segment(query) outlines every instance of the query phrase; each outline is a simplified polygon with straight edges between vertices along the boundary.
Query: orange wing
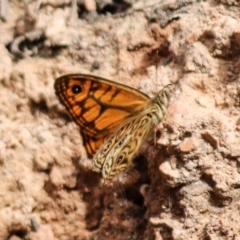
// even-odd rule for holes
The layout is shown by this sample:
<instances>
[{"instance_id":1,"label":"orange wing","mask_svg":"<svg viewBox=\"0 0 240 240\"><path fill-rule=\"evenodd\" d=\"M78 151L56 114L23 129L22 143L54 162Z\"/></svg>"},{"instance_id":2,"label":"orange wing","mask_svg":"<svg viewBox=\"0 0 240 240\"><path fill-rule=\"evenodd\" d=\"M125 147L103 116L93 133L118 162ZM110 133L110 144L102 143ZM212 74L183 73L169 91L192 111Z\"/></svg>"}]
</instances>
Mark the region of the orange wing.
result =
<instances>
[{"instance_id":1,"label":"orange wing","mask_svg":"<svg viewBox=\"0 0 240 240\"><path fill-rule=\"evenodd\" d=\"M81 131L81 133L83 140L83 144L87 152L88 156L92 158L94 156L98 149L102 148L101 147L104 143L113 133L107 134L104 136L95 137L91 137L85 133Z\"/></svg>"},{"instance_id":2,"label":"orange wing","mask_svg":"<svg viewBox=\"0 0 240 240\"><path fill-rule=\"evenodd\" d=\"M56 80L54 86L56 94L61 102L73 119L81 128L84 142L88 155L92 157L94 154L101 146L107 138L115 132L118 127L130 117L143 110L147 106L150 101L149 97L143 93L130 87L101 78L95 76L80 74L71 74L60 77Z\"/></svg>"}]
</instances>

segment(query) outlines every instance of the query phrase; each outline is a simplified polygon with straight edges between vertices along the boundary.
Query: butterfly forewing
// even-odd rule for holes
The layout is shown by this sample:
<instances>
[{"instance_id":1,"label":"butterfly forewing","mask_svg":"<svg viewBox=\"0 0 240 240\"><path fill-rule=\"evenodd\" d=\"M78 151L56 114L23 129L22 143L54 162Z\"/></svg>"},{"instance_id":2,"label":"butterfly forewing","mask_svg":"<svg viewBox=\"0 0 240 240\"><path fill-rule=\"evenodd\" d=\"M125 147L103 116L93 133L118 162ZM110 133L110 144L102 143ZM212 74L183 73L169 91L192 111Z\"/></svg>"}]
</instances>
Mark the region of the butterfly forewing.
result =
<instances>
[{"instance_id":1,"label":"butterfly forewing","mask_svg":"<svg viewBox=\"0 0 240 240\"><path fill-rule=\"evenodd\" d=\"M149 97L143 93L137 90L118 83L113 82L105 79L89 75L79 74L71 74L60 77L56 80L54 86L56 94L63 105L76 123L81 127L81 131L83 135L84 144L88 154L91 158L99 148L116 130L123 123L134 115L144 110L150 101Z\"/></svg>"}]
</instances>

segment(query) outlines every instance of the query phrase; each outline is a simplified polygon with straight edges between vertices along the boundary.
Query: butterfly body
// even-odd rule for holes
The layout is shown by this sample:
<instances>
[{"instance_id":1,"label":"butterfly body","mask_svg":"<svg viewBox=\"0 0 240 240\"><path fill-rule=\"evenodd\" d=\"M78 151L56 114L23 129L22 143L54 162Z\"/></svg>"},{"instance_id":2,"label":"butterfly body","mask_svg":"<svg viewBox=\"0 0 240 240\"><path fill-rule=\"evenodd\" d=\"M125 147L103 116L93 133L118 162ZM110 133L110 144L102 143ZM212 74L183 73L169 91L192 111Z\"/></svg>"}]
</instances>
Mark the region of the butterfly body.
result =
<instances>
[{"instance_id":1,"label":"butterfly body","mask_svg":"<svg viewBox=\"0 0 240 240\"><path fill-rule=\"evenodd\" d=\"M170 95L165 87L155 98L151 99L145 94L133 88L101 78L89 75L79 74L71 74L60 77L56 80L54 86L56 94L63 105L76 123L80 126L83 139L83 143L85 147L89 157L93 157L93 168L95 171L102 172L103 178L105 183L109 181L115 176L126 169L131 165L134 156L154 126L162 120L169 102Z\"/></svg>"}]
</instances>

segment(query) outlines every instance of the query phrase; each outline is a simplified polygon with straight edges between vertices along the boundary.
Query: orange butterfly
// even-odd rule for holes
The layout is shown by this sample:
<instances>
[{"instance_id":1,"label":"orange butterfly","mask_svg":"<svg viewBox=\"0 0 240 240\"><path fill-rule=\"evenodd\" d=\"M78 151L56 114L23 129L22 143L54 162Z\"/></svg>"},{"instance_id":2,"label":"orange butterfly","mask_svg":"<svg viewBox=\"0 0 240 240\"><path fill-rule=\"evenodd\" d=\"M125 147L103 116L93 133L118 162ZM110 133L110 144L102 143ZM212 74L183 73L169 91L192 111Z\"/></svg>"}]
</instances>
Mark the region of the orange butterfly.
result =
<instances>
[{"instance_id":1,"label":"orange butterfly","mask_svg":"<svg viewBox=\"0 0 240 240\"><path fill-rule=\"evenodd\" d=\"M162 120L169 102L170 94L166 87L154 98L152 99L145 94L133 88L98 77L84 74L70 74L61 77L56 80L54 86L56 94L61 102L73 119L81 128L81 133L83 137L83 143L89 157L93 157L93 169L98 172L102 171L103 178L103 182L107 182L130 166L134 156L153 127Z\"/></svg>"}]
</instances>

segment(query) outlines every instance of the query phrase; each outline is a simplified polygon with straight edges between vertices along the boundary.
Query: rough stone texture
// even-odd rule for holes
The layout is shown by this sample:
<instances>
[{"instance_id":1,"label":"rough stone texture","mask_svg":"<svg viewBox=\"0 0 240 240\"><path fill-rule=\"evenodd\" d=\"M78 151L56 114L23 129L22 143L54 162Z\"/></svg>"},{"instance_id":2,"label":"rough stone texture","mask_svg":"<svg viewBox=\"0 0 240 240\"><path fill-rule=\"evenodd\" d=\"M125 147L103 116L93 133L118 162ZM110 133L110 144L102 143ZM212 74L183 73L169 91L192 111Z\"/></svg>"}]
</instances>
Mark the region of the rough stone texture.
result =
<instances>
[{"instance_id":1,"label":"rough stone texture","mask_svg":"<svg viewBox=\"0 0 240 240\"><path fill-rule=\"evenodd\" d=\"M156 239L240 239L240 192L239 188L240 178L239 170L240 156L240 86L239 82L240 70L240 8L239 1L127 1L78 1L78 6L71 6L71 1L28 1L26 5L21 1L10 1L7 14L0 12L5 21L0 22L0 163L0 239L58 239L62 240L83 239L145 239L149 240ZM129 171L117 178L108 186L100 186L100 175L91 170L91 161L87 159L78 127L71 120L55 96L53 86L55 79L63 74L80 72L98 75L139 89L152 97L167 84L172 83L175 90L165 121L157 127L157 139L150 138L143 146L134 166Z\"/></svg>"}]
</instances>

